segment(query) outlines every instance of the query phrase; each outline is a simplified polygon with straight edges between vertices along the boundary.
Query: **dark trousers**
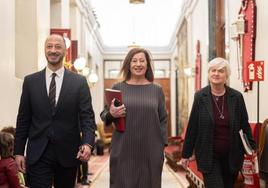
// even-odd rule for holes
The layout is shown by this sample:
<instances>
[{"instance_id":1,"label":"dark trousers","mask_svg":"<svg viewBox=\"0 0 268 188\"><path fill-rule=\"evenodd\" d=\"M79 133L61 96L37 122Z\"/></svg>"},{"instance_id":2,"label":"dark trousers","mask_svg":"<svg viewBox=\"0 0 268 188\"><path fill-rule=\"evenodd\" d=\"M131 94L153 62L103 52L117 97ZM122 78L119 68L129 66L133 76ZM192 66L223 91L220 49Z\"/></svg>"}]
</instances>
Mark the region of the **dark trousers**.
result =
<instances>
[{"instance_id":1,"label":"dark trousers","mask_svg":"<svg viewBox=\"0 0 268 188\"><path fill-rule=\"evenodd\" d=\"M238 172L236 173L232 173L230 169L229 160L227 154L226 156L218 157L213 159L213 167L210 173L203 173L204 183L206 188L233 188L234 184L238 174Z\"/></svg>"},{"instance_id":2,"label":"dark trousers","mask_svg":"<svg viewBox=\"0 0 268 188\"><path fill-rule=\"evenodd\" d=\"M42 156L41 157L35 164L31 165L27 165L26 170L26 175L27 181L29 188L51 188L53 184L55 188L73 188L75 187L75 183L77 166L73 167L64 167L57 162L57 157L54 150L53 145L54 144L49 143L48 144Z\"/></svg>"}]
</instances>

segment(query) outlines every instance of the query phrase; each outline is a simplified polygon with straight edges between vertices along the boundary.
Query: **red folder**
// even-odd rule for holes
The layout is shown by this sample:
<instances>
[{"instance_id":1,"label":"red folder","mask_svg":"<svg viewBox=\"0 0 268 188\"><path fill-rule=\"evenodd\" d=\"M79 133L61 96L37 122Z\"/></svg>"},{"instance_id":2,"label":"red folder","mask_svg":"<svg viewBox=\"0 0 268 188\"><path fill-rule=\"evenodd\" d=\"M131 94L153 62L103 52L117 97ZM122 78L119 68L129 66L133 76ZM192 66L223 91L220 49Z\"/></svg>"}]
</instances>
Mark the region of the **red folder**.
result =
<instances>
[{"instance_id":1,"label":"red folder","mask_svg":"<svg viewBox=\"0 0 268 188\"><path fill-rule=\"evenodd\" d=\"M110 107L111 104L113 99L117 99L120 103L121 106L123 104L122 97L122 92L120 90L110 89L105 89L105 94L106 104ZM122 117L118 118L117 117L115 123L117 131L124 132L125 130L125 119Z\"/></svg>"}]
</instances>

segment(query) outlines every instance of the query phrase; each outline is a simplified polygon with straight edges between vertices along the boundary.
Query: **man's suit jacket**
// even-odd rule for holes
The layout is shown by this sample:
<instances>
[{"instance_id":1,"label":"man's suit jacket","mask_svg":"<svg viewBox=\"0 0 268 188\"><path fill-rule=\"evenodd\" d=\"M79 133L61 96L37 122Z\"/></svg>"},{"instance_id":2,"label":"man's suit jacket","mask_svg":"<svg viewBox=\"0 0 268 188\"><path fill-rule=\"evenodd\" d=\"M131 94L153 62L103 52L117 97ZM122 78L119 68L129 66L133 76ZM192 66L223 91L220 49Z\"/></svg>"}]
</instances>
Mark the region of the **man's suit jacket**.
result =
<instances>
[{"instance_id":1,"label":"man's suit jacket","mask_svg":"<svg viewBox=\"0 0 268 188\"><path fill-rule=\"evenodd\" d=\"M183 158L187 158L191 157L194 150L199 171L205 173L210 171L212 167L213 157L214 126L213 104L210 85L198 91L195 95L194 100L189 120L185 139L183 147L182 156ZM248 116L246 108L242 94L236 90L226 86L227 104L228 111L229 115L230 139L230 152L229 156L230 162L230 167L234 173L241 169L244 157L244 152L241 140L239 134L239 130L243 129L244 133L248 136L250 143L254 149L255 147L255 143L252 137L251 130L248 121Z\"/></svg>"},{"instance_id":2,"label":"man's suit jacket","mask_svg":"<svg viewBox=\"0 0 268 188\"><path fill-rule=\"evenodd\" d=\"M26 76L24 80L17 120L14 151L14 155L24 155L26 141L27 143L26 160L28 164L33 164L40 158L50 139L55 149L59 161L64 167L73 166L77 164L76 156L80 145L85 144L94 145L96 127L94 114L91 102L91 98L88 85L86 79L80 75L76 74L65 69L61 90L56 108L53 113L52 107L49 102L46 86L45 70ZM83 136L81 142L80 131L82 132Z\"/></svg>"}]
</instances>

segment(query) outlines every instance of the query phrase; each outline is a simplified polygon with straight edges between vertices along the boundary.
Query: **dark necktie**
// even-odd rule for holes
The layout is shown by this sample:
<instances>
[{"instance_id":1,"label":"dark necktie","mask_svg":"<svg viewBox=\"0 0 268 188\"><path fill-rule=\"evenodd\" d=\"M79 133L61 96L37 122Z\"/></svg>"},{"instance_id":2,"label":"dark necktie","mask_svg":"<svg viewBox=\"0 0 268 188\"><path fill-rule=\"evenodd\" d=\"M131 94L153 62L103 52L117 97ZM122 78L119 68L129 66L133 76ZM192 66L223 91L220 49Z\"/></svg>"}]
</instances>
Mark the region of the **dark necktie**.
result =
<instances>
[{"instance_id":1,"label":"dark necktie","mask_svg":"<svg viewBox=\"0 0 268 188\"><path fill-rule=\"evenodd\" d=\"M49 88L49 100L52 108L54 109L56 105L56 85L55 78L57 74L56 73L52 73L52 77L51 82Z\"/></svg>"}]
</instances>

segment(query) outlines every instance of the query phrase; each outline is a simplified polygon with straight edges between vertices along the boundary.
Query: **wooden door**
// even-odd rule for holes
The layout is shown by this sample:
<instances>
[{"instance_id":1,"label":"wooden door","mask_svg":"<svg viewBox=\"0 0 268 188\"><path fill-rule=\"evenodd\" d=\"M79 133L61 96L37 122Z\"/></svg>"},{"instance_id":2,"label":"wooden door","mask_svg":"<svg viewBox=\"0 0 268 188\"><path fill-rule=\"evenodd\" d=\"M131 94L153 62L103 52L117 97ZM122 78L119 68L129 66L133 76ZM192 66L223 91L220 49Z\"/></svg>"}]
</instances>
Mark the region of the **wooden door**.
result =
<instances>
[{"instance_id":1,"label":"wooden door","mask_svg":"<svg viewBox=\"0 0 268 188\"><path fill-rule=\"evenodd\" d=\"M216 45L216 57L221 57L225 58L226 54L225 53L225 10L224 6L225 4L225 0L218 0L220 1L216 1L216 18L215 29L215 33L216 39L215 37Z\"/></svg>"},{"instance_id":2,"label":"wooden door","mask_svg":"<svg viewBox=\"0 0 268 188\"><path fill-rule=\"evenodd\" d=\"M162 86L165 97L166 107L168 117L168 121L167 126L168 136L171 136L171 113L170 109L171 111L170 98L170 79L168 78L158 78L154 80L154 82L160 84Z\"/></svg>"}]
</instances>

